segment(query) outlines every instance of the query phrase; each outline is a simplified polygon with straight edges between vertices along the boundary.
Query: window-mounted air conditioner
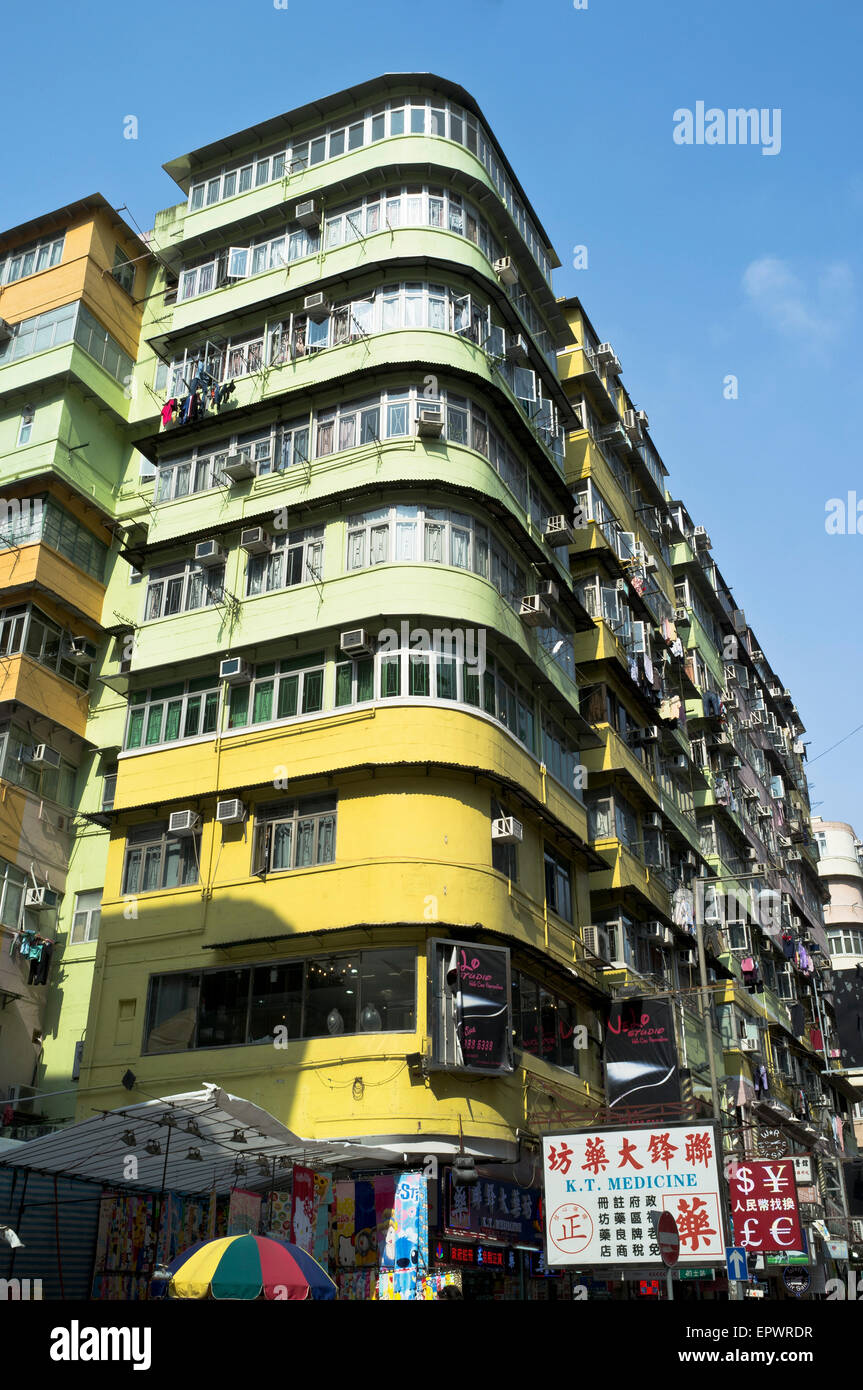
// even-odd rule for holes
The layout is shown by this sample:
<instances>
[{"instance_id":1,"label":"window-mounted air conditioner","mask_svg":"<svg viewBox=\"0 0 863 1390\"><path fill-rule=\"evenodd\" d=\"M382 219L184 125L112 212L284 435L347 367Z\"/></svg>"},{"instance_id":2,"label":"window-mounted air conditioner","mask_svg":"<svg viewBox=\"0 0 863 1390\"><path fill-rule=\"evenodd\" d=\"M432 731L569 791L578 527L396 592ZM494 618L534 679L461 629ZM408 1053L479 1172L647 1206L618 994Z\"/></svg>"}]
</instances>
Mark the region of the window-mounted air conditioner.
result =
<instances>
[{"instance_id":1,"label":"window-mounted air conditioner","mask_svg":"<svg viewBox=\"0 0 863 1390\"><path fill-rule=\"evenodd\" d=\"M582 939L589 953L605 962L610 962L610 947L608 929L602 926L586 925L582 928Z\"/></svg>"},{"instance_id":2,"label":"window-mounted air conditioner","mask_svg":"<svg viewBox=\"0 0 863 1390\"><path fill-rule=\"evenodd\" d=\"M544 533L544 538L549 545L554 547L574 545L574 531L564 514L557 514L547 517Z\"/></svg>"},{"instance_id":3,"label":"window-mounted air conditioner","mask_svg":"<svg viewBox=\"0 0 863 1390\"><path fill-rule=\"evenodd\" d=\"M228 455L224 465L224 472L232 482L237 482L247 480L255 477L255 468L251 458L246 452L238 451Z\"/></svg>"},{"instance_id":4,"label":"window-mounted air conditioner","mask_svg":"<svg viewBox=\"0 0 863 1390\"><path fill-rule=\"evenodd\" d=\"M25 908L39 911L56 909L59 904L61 895L58 891L44 886L34 888L28 888L25 893Z\"/></svg>"},{"instance_id":5,"label":"window-mounted air conditioner","mask_svg":"<svg viewBox=\"0 0 863 1390\"><path fill-rule=\"evenodd\" d=\"M645 814L643 818L644 826L651 829L661 829L663 823L661 814L653 812Z\"/></svg>"},{"instance_id":6,"label":"window-mounted air conditioner","mask_svg":"<svg viewBox=\"0 0 863 1390\"><path fill-rule=\"evenodd\" d=\"M321 206L317 199L307 199L297 203L294 210L294 220L307 230L318 230L321 219Z\"/></svg>"},{"instance_id":7,"label":"window-mounted air conditioner","mask_svg":"<svg viewBox=\"0 0 863 1390\"><path fill-rule=\"evenodd\" d=\"M597 359L601 365L605 365L609 367L616 373L621 372L621 365L616 353L610 343L607 342L599 344L596 353Z\"/></svg>"},{"instance_id":8,"label":"window-mounted air conditioner","mask_svg":"<svg viewBox=\"0 0 863 1390\"><path fill-rule=\"evenodd\" d=\"M370 635L363 629L353 629L341 633L339 641L340 650L348 656L372 655L374 649Z\"/></svg>"},{"instance_id":9,"label":"window-mounted air conditioner","mask_svg":"<svg viewBox=\"0 0 863 1390\"><path fill-rule=\"evenodd\" d=\"M673 929L669 927L664 927L662 934L662 941L665 946L669 947L674 945L675 939L675 935Z\"/></svg>"},{"instance_id":10,"label":"window-mounted air conditioner","mask_svg":"<svg viewBox=\"0 0 863 1390\"><path fill-rule=\"evenodd\" d=\"M252 680L252 668L247 662L238 657L224 658L220 663L219 678L232 686L246 684Z\"/></svg>"},{"instance_id":11,"label":"window-mounted air conditioner","mask_svg":"<svg viewBox=\"0 0 863 1390\"><path fill-rule=\"evenodd\" d=\"M440 405L426 405L420 408L417 417L417 436L427 438L441 438L443 431L443 413Z\"/></svg>"},{"instance_id":12,"label":"window-mounted air conditioner","mask_svg":"<svg viewBox=\"0 0 863 1390\"><path fill-rule=\"evenodd\" d=\"M305 296L303 303L303 310L313 322L320 323L325 321L330 317L331 304L328 296L323 291Z\"/></svg>"},{"instance_id":13,"label":"window-mounted air conditioner","mask_svg":"<svg viewBox=\"0 0 863 1390\"><path fill-rule=\"evenodd\" d=\"M647 430L649 427L648 413L643 410L638 410L636 413L637 419L639 424L643 430Z\"/></svg>"},{"instance_id":14,"label":"window-mounted air conditioner","mask_svg":"<svg viewBox=\"0 0 863 1390\"><path fill-rule=\"evenodd\" d=\"M797 862L801 862L803 857L800 851L791 849L787 851L786 858L788 861Z\"/></svg>"},{"instance_id":15,"label":"window-mounted air conditioner","mask_svg":"<svg viewBox=\"0 0 863 1390\"><path fill-rule=\"evenodd\" d=\"M505 357L507 361L522 366L528 366L530 361L526 340L522 334L508 332L506 336Z\"/></svg>"},{"instance_id":16,"label":"window-mounted air conditioner","mask_svg":"<svg viewBox=\"0 0 863 1390\"><path fill-rule=\"evenodd\" d=\"M91 666L96 659L97 651L95 644L83 637L78 636L70 638L65 658L77 666Z\"/></svg>"},{"instance_id":17,"label":"window-mounted air conditioner","mask_svg":"<svg viewBox=\"0 0 863 1390\"><path fill-rule=\"evenodd\" d=\"M624 413L624 426L628 434L637 438L641 436L641 426L635 409L627 409Z\"/></svg>"},{"instance_id":18,"label":"window-mounted air conditioner","mask_svg":"<svg viewBox=\"0 0 863 1390\"><path fill-rule=\"evenodd\" d=\"M5 1103L11 1106L15 1110L24 1113L33 1113L35 1104L39 1094L37 1089L30 1085L20 1084L9 1085Z\"/></svg>"},{"instance_id":19,"label":"window-mounted air conditioner","mask_svg":"<svg viewBox=\"0 0 863 1390\"><path fill-rule=\"evenodd\" d=\"M696 550L707 550L712 549L712 543L706 528L702 526L697 526L694 530L693 537L694 545Z\"/></svg>"},{"instance_id":20,"label":"window-mounted air conditioner","mask_svg":"<svg viewBox=\"0 0 863 1390\"><path fill-rule=\"evenodd\" d=\"M656 556L647 552L644 556L644 567L647 572L652 572L658 570L658 562Z\"/></svg>"},{"instance_id":21,"label":"window-mounted air conditioner","mask_svg":"<svg viewBox=\"0 0 863 1390\"><path fill-rule=\"evenodd\" d=\"M631 735L631 741L636 744L642 744L655 743L659 741L661 731L659 726L654 725L632 730Z\"/></svg>"},{"instance_id":22,"label":"window-mounted air conditioner","mask_svg":"<svg viewBox=\"0 0 863 1390\"><path fill-rule=\"evenodd\" d=\"M790 920L792 928L796 929L800 929L802 925L802 919L796 915L792 915Z\"/></svg>"},{"instance_id":23,"label":"window-mounted air conditioner","mask_svg":"<svg viewBox=\"0 0 863 1390\"><path fill-rule=\"evenodd\" d=\"M685 624L687 625L691 623L691 618L688 609L684 606L677 606L674 611L674 619L676 624Z\"/></svg>"},{"instance_id":24,"label":"window-mounted air conditioner","mask_svg":"<svg viewBox=\"0 0 863 1390\"><path fill-rule=\"evenodd\" d=\"M194 834L200 825L200 818L198 814L190 809L185 809L170 813L169 820L169 833L173 835L185 836Z\"/></svg>"},{"instance_id":25,"label":"window-mounted air conditioner","mask_svg":"<svg viewBox=\"0 0 863 1390\"><path fill-rule=\"evenodd\" d=\"M629 586L625 578L618 578L615 583L615 587L618 592L628 592Z\"/></svg>"},{"instance_id":26,"label":"window-mounted air conditioner","mask_svg":"<svg viewBox=\"0 0 863 1390\"><path fill-rule=\"evenodd\" d=\"M790 849L792 842L790 836L778 835L777 838L777 842L780 848Z\"/></svg>"},{"instance_id":27,"label":"window-mounted air conditioner","mask_svg":"<svg viewBox=\"0 0 863 1390\"><path fill-rule=\"evenodd\" d=\"M538 594L522 597L520 606L519 615L526 626L549 626L551 619L551 613L548 603Z\"/></svg>"},{"instance_id":28,"label":"window-mounted air conditioner","mask_svg":"<svg viewBox=\"0 0 863 1390\"><path fill-rule=\"evenodd\" d=\"M753 1036L743 1035L739 1041L740 1050L747 1052L756 1052L759 1046L759 1042L758 1038Z\"/></svg>"},{"instance_id":29,"label":"window-mounted air conditioner","mask_svg":"<svg viewBox=\"0 0 863 1390\"><path fill-rule=\"evenodd\" d=\"M537 588L538 595L549 602L558 602L559 598L559 586L555 581L547 579L539 581Z\"/></svg>"},{"instance_id":30,"label":"window-mounted air conditioner","mask_svg":"<svg viewBox=\"0 0 863 1390\"><path fill-rule=\"evenodd\" d=\"M511 257L504 257L494 261L494 267L495 273L502 284L509 286L513 286L517 284L519 280L518 271Z\"/></svg>"},{"instance_id":31,"label":"window-mounted air conditioner","mask_svg":"<svg viewBox=\"0 0 863 1390\"><path fill-rule=\"evenodd\" d=\"M227 556L225 549L215 540L206 540L196 543L194 557L196 562L206 567L214 567L225 563Z\"/></svg>"},{"instance_id":32,"label":"window-mounted air conditioner","mask_svg":"<svg viewBox=\"0 0 863 1390\"><path fill-rule=\"evenodd\" d=\"M246 808L241 799L229 799L217 801L216 820L222 824L236 824L244 822L246 818Z\"/></svg>"},{"instance_id":33,"label":"window-mounted air conditioner","mask_svg":"<svg viewBox=\"0 0 863 1390\"><path fill-rule=\"evenodd\" d=\"M45 769L59 769L61 765L61 757L59 753L48 745L43 743L35 745L30 754L23 759L28 765Z\"/></svg>"},{"instance_id":34,"label":"window-mounted air conditioner","mask_svg":"<svg viewBox=\"0 0 863 1390\"><path fill-rule=\"evenodd\" d=\"M661 921L656 920L654 921L648 921L642 924L645 936L652 939L664 940L665 926Z\"/></svg>"},{"instance_id":35,"label":"window-mounted air conditioner","mask_svg":"<svg viewBox=\"0 0 863 1390\"><path fill-rule=\"evenodd\" d=\"M752 874L757 875L762 875L768 873L768 866L765 862L756 860L750 863L749 868Z\"/></svg>"},{"instance_id":36,"label":"window-mounted air conditioner","mask_svg":"<svg viewBox=\"0 0 863 1390\"><path fill-rule=\"evenodd\" d=\"M523 839L523 825L513 817L506 817L493 820L492 825L492 840L499 843L508 844L514 844L521 843Z\"/></svg>"},{"instance_id":37,"label":"window-mounted air conditioner","mask_svg":"<svg viewBox=\"0 0 863 1390\"><path fill-rule=\"evenodd\" d=\"M251 555L259 555L269 553L271 545L271 539L268 532L262 526L256 526L243 529L240 536L240 547Z\"/></svg>"},{"instance_id":38,"label":"window-mounted air conditioner","mask_svg":"<svg viewBox=\"0 0 863 1390\"><path fill-rule=\"evenodd\" d=\"M678 770L685 770L687 767L687 756L683 753L674 755L671 759L671 765Z\"/></svg>"}]
</instances>

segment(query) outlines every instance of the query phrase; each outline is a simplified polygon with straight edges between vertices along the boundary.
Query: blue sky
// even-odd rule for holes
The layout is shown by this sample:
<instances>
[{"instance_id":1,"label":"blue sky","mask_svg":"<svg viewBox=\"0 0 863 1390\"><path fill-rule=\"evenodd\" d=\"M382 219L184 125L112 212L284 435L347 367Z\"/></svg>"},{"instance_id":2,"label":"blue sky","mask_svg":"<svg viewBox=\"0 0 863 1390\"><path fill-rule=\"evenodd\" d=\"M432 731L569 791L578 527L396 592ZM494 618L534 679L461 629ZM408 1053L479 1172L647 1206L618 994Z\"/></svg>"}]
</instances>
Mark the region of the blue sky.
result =
<instances>
[{"instance_id":1,"label":"blue sky","mask_svg":"<svg viewBox=\"0 0 863 1390\"><path fill-rule=\"evenodd\" d=\"M402 0L289 0L285 10L266 0L212 0L192 13L156 0L134 12L100 1L58 4L42 9L35 51L32 13L19 7L4 18L5 52L30 54L28 62L7 62L0 225L7 227L98 189L148 228L155 210L178 200L161 162L227 133L384 71L425 70L450 77L475 94L564 262L554 279L558 294L580 294L601 336L615 344L629 391L645 410L677 494L712 535L715 557L806 723L816 812L863 826L863 730L827 753L863 719L858 610L863 534L826 534L825 503L862 487L857 385L863 365L858 324L863 168L860 158L859 58L863 8L852 0L698 0L590 0L578 11L569 0L442 0L409 9ZM781 108L781 150L769 157L756 147L674 144L673 112L700 102L716 108ZM572 247L588 247L588 269L572 268ZM123 139L123 120L138 116L139 139ZM724 399L723 381L736 375L740 398ZM8 117L27 112L17 132Z\"/></svg>"}]
</instances>

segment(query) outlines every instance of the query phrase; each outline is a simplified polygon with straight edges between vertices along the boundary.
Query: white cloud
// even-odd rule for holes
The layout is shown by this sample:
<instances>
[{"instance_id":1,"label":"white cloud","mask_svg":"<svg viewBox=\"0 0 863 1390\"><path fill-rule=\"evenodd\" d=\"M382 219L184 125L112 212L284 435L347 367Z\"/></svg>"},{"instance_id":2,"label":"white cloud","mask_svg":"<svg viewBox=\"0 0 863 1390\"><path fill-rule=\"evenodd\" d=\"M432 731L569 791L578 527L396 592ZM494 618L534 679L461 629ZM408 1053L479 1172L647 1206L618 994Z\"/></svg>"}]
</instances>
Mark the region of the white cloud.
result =
<instances>
[{"instance_id":1,"label":"white cloud","mask_svg":"<svg viewBox=\"0 0 863 1390\"><path fill-rule=\"evenodd\" d=\"M853 273L846 262L834 262L816 268L808 283L792 269L790 262L771 256L765 256L750 263L743 275L743 289L750 303L768 324L785 337L808 340L809 345L826 345L838 336L850 316L854 282Z\"/></svg>"}]
</instances>

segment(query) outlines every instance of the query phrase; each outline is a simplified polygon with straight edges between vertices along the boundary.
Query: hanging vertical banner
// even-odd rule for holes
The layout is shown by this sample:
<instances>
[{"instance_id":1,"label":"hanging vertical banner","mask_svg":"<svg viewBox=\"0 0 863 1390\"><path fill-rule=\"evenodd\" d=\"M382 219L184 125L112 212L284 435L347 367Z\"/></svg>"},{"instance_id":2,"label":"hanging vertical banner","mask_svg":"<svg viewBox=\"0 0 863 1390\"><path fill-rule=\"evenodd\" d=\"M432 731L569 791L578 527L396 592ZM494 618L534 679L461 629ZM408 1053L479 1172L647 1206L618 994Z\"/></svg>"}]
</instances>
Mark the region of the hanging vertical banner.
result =
<instances>
[{"instance_id":1,"label":"hanging vertical banner","mask_svg":"<svg viewBox=\"0 0 863 1390\"><path fill-rule=\"evenodd\" d=\"M405 1172L400 1175L396 1184L393 1212L381 1257L381 1271L393 1271L391 1296L398 1299L417 1298L418 1274L423 1277L428 1267L428 1217L427 1182L423 1173ZM390 1287L388 1278L384 1286Z\"/></svg>"},{"instance_id":2,"label":"hanging vertical banner","mask_svg":"<svg viewBox=\"0 0 863 1390\"><path fill-rule=\"evenodd\" d=\"M800 1224L795 1175L795 1161L791 1157L779 1159L751 1159L731 1163L729 1167L729 1192L735 1244L758 1253L774 1252L801 1252L805 1250Z\"/></svg>"},{"instance_id":3,"label":"hanging vertical banner","mask_svg":"<svg viewBox=\"0 0 863 1390\"><path fill-rule=\"evenodd\" d=\"M234 1188L230 1193L227 1235L246 1234L257 1234L260 1226L261 1206L261 1194L246 1190Z\"/></svg>"},{"instance_id":4,"label":"hanging vertical banner","mask_svg":"<svg viewBox=\"0 0 863 1390\"><path fill-rule=\"evenodd\" d=\"M509 996L509 967L508 952L499 948L455 944L449 954L446 975L447 990L455 998L456 1034L457 1047L463 1066L493 1071L511 1068L511 1038Z\"/></svg>"},{"instance_id":5,"label":"hanging vertical banner","mask_svg":"<svg viewBox=\"0 0 863 1390\"><path fill-rule=\"evenodd\" d=\"M313 1171L300 1165L295 1165L293 1169L292 1187L291 1220L292 1241L304 1251L311 1253L314 1239L315 1185L315 1176Z\"/></svg>"},{"instance_id":6,"label":"hanging vertical banner","mask_svg":"<svg viewBox=\"0 0 863 1390\"><path fill-rule=\"evenodd\" d=\"M681 1099L672 1009L669 1003L663 1000L634 998L612 1003L605 1033L606 1094L608 1107L635 1105L640 1106L679 1104Z\"/></svg>"}]
</instances>

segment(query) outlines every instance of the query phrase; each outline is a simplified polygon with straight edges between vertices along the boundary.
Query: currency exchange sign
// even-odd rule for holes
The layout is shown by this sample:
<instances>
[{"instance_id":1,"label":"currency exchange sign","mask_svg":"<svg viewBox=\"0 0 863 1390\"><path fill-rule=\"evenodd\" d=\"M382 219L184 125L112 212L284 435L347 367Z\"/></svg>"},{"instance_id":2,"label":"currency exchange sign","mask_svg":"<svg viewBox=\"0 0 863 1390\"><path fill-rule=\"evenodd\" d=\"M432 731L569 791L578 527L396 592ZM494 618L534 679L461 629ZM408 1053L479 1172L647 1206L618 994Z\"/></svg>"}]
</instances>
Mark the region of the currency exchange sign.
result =
<instances>
[{"instance_id":1,"label":"currency exchange sign","mask_svg":"<svg viewBox=\"0 0 863 1390\"><path fill-rule=\"evenodd\" d=\"M804 1247L800 1224L793 1158L778 1159L753 1159L732 1162L729 1166L729 1191L735 1242L747 1250L762 1253L803 1251Z\"/></svg>"},{"instance_id":2,"label":"currency exchange sign","mask_svg":"<svg viewBox=\"0 0 863 1390\"><path fill-rule=\"evenodd\" d=\"M715 1129L713 1125L675 1123L624 1129L593 1130L543 1136L546 1250L548 1266L646 1265L659 1263L660 1249L651 1217L666 1210L674 1217L680 1237L680 1265L724 1264L725 1241L722 1223Z\"/></svg>"}]
</instances>

